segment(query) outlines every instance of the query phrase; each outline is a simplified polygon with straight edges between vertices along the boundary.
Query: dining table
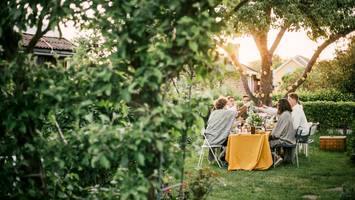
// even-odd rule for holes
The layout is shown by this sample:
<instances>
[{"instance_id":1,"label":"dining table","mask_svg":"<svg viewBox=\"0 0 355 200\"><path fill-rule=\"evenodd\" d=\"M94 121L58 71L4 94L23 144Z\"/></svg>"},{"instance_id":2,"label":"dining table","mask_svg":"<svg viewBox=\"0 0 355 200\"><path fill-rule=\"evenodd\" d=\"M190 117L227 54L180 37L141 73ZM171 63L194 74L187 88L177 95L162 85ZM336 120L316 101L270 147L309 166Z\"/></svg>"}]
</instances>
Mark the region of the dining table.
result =
<instances>
[{"instance_id":1,"label":"dining table","mask_svg":"<svg viewBox=\"0 0 355 200\"><path fill-rule=\"evenodd\" d=\"M272 166L273 162L270 148L268 139L271 132L259 132L256 134L245 133L243 134L230 134L228 138L227 148L226 152L226 156L225 158L228 163L228 171L235 170L265 170Z\"/></svg>"}]
</instances>

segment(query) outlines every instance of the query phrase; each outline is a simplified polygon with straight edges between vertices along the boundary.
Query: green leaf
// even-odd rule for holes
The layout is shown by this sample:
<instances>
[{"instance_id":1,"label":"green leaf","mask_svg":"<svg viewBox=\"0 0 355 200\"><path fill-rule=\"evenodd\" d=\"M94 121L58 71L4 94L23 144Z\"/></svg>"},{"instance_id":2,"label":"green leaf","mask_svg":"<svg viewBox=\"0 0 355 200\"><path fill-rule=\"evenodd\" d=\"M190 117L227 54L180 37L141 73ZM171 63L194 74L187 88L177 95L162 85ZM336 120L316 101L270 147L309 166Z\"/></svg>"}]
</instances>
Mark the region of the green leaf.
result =
<instances>
[{"instance_id":1,"label":"green leaf","mask_svg":"<svg viewBox=\"0 0 355 200\"><path fill-rule=\"evenodd\" d=\"M189 46L192 51L197 52L198 47L196 42L190 40L188 44L189 44Z\"/></svg>"},{"instance_id":2,"label":"green leaf","mask_svg":"<svg viewBox=\"0 0 355 200\"><path fill-rule=\"evenodd\" d=\"M164 148L163 142L159 140L156 141L157 148L161 153L163 150L163 146Z\"/></svg>"},{"instance_id":3,"label":"green leaf","mask_svg":"<svg viewBox=\"0 0 355 200\"><path fill-rule=\"evenodd\" d=\"M145 164L145 159L143 154L139 153L137 153L137 160L138 164L141 164L139 165L144 166Z\"/></svg>"},{"instance_id":4,"label":"green leaf","mask_svg":"<svg viewBox=\"0 0 355 200\"><path fill-rule=\"evenodd\" d=\"M109 167L111 166L109 160L105 157L107 156L102 155L99 160L100 165L107 169L111 168Z\"/></svg>"}]
</instances>

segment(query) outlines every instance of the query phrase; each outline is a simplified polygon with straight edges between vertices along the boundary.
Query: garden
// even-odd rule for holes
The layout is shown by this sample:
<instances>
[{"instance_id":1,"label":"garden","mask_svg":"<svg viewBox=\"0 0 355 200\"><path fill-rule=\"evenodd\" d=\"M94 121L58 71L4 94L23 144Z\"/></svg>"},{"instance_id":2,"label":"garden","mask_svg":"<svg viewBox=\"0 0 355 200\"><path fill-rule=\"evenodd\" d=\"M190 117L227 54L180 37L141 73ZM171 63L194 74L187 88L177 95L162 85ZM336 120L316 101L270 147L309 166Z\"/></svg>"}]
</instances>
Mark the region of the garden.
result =
<instances>
[{"instance_id":1,"label":"garden","mask_svg":"<svg viewBox=\"0 0 355 200\"><path fill-rule=\"evenodd\" d=\"M122 1L92 0L52 0L48 1L26 0L0 0L0 130L0 199L286 199L355 199L355 82L355 18L354 14L355 2L346 0L277 1L179 0L126 0ZM248 97L252 104L274 107L281 98L296 92L309 122L319 122L316 133L310 136L309 155L299 154L299 166L283 163L276 167L270 166L263 170L228 170L225 165L220 168L216 162L207 162L207 154L201 166L197 168L201 147L205 143L200 131L208 127L209 116L215 100L222 95L233 97L239 108L243 107L243 96ZM280 60L277 49L286 32L303 31L316 45L303 70L297 70L283 77L283 83L276 92L273 83L273 71ZM239 46L231 40L240 36L251 36L257 48L259 70L255 87L259 90L253 91L247 69L241 62ZM321 150L320 136L346 136L344 148L339 151ZM319 60L323 50L341 40L346 44L338 48L330 60ZM57 41L63 41L63 35L68 25L82 33L65 42L73 46L71 50ZM244 93L221 87L221 83L228 77L240 81ZM278 31L274 39L267 36L274 30ZM241 110L233 110L233 121ZM58 33L58 37L47 36L52 32ZM34 30L29 40L28 29ZM227 65L232 66L232 72L227 70ZM270 148L266 148L271 157Z\"/></svg>"}]
</instances>

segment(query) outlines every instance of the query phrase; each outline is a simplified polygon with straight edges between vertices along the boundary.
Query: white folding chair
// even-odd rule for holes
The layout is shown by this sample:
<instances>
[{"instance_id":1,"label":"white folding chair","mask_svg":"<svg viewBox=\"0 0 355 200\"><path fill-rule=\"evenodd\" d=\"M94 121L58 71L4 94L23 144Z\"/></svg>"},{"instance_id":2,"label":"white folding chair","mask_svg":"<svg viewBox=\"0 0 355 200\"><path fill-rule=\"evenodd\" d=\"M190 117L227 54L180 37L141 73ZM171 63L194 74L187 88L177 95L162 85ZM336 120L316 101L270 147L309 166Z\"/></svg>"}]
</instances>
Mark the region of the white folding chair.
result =
<instances>
[{"instance_id":1,"label":"white folding chair","mask_svg":"<svg viewBox=\"0 0 355 200\"><path fill-rule=\"evenodd\" d=\"M214 152L213 148L223 148L223 146L221 145L210 145L209 141L208 141L204 132L205 131L203 128L201 136L202 135L204 139L203 145L202 143L201 149L199 153L200 154L199 159L197 166L198 169L201 168L203 161L205 149L210 150L214 158L214 159L217 163L220 169L222 166L219 159L216 154L216 152Z\"/></svg>"},{"instance_id":2,"label":"white folding chair","mask_svg":"<svg viewBox=\"0 0 355 200\"><path fill-rule=\"evenodd\" d=\"M316 133L316 131L319 124L318 122L316 123L314 123L310 122L309 125L309 131L307 135L303 136L304 137L306 138L304 139L303 140L299 142L299 150L301 151L303 148L303 152L307 158L308 156L308 154L309 144L313 143L313 140L308 137Z\"/></svg>"},{"instance_id":3,"label":"white folding chair","mask_svg":"<svg viewBox=\"0 0 355 200\"><path fill-rule=\"evenodd\" d=\"M313 123L311 121L312 125L310 127L310 135L314 135L316 132L317 128L319 124L319 122Z\"/></svg>"}]
</instances>

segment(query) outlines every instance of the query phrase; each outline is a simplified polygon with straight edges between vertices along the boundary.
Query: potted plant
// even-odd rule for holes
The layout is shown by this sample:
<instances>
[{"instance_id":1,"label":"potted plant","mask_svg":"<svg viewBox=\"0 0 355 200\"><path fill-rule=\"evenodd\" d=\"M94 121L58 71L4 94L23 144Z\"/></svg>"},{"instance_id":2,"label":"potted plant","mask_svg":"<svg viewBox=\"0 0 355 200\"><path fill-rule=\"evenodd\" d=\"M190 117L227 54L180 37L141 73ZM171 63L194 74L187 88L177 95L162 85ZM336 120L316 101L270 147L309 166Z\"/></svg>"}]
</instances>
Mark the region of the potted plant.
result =
<instances>
[{"instance_id":1,"label":"potted plant","mask_svg":"<svg viewBox=\"0 0 355 200\"><path fill-rule=\"evenodd\" d=\"M262 121L263 121L261 117L256 113L255 113L253 108L250 108L248 112L248 116L246 120L246 122L250 125L251 129L251 134L255 134L255 127L260 126L262 125Z\"/></svg>"}]
</instances>

